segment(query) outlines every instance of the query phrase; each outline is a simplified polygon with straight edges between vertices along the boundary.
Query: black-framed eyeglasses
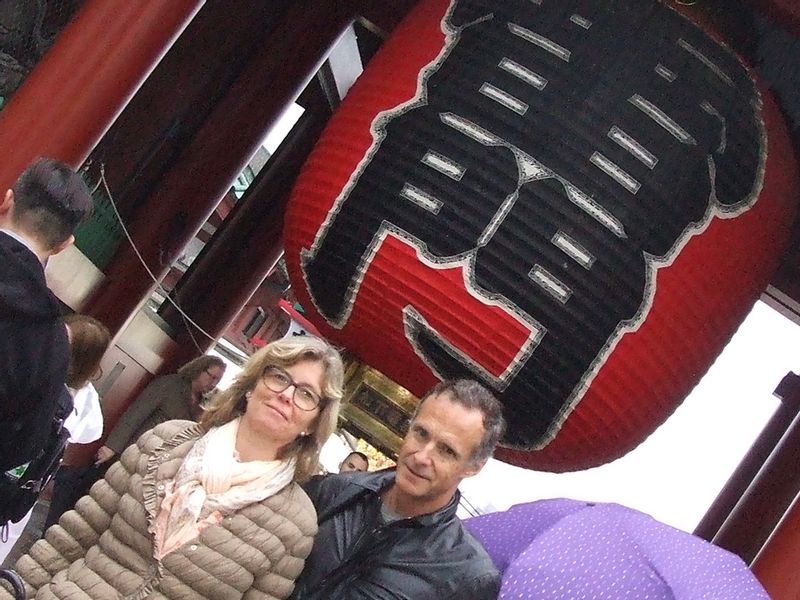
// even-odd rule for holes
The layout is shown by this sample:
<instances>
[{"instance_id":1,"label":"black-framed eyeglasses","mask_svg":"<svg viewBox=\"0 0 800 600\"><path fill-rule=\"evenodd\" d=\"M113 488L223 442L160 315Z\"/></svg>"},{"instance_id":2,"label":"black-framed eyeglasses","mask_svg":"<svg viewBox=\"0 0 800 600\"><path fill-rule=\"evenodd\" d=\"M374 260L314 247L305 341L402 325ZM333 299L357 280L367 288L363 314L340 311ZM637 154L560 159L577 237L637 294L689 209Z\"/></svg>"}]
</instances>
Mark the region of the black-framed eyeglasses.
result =
<instances>
[{"instance_id":1,"label":"black-framed eyeglasses","mask_svg":"<svg viewBox=\"0 0 800 600\"><path fill-rule=\"evenodd\" d=\"M322 400L318 393L308 385L295 382L288 373L278 367L270 366L265 369L261 377L268 389L276 393L281 393L293 385L294 389L292 398L294 403L299 409L307 411L312 411L320 405Z\"/></svg>"}]
</instances>

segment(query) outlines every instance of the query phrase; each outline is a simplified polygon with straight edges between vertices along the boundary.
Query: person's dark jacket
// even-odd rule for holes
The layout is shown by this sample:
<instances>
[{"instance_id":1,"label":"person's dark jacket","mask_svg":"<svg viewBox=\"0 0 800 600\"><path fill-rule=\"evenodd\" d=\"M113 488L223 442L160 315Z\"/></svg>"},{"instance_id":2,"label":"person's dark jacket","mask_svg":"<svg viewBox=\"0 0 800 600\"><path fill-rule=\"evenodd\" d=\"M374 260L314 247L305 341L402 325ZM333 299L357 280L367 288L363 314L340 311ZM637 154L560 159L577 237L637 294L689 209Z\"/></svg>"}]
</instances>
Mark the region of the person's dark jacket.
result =
<instances>
[{"instance_id":1,"label":"person's dark jacket","mask_svg":"<svg viewBox=\"0 0 800 600\"><path fill-rule=\"evenodd\" d=\"M52 432L53 420L57 413L70 409L72 403L65 384L69 359L68 340L58 301L46 285L43 266L32 251L7 234L0 232L0 432L0 472L25 463L34 458Z\"/></svg>"},{"instance_id":2,"label":"person's dark jacket","mask_svg":"<svg viewBox=\"0 0 800 600\"><path fill-rule=\"evenodd\" d=\"M451 600L495 600L499 591L500 577L491 559L481 545L463 526L456 516L459 492L445 508L431 514L402 520L383 525L380 519L380 492L394 482L394 469L369 473L352 473L316 477L303 486L318 511L319 531L304 570L297 581L292 600Z\"/></svg>"}]
</instances>

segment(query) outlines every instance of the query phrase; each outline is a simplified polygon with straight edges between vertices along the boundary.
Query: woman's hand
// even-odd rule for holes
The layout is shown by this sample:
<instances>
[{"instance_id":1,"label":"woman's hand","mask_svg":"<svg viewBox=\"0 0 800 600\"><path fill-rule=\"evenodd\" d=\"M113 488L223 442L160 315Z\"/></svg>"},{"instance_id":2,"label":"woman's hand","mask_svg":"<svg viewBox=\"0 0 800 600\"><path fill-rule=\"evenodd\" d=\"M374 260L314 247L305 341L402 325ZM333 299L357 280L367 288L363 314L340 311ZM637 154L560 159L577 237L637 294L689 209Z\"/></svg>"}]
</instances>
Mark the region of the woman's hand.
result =
<instances>
[{"instance_id":1,"label":"woman's hand","mask_svg":"<svg viewBox=\"0 0 800 600\"><path fill-rule=\"evenodd\" d=\"M95 456L95 464L98 465L108 461L112 459L116 454L116 452L110 448L105 445L99 448Z\"/></svg>"}]
</instances>

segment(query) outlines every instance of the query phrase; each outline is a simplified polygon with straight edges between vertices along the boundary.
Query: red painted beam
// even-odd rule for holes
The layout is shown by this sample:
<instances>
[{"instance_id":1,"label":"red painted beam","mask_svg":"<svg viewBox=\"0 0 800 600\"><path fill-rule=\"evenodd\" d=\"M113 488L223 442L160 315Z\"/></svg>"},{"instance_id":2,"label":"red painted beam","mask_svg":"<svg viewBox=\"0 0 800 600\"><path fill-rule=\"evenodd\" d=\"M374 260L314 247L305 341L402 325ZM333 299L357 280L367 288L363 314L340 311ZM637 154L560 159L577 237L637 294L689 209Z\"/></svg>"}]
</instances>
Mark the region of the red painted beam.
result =
<instances>
[{"instance_id":1,"label":"red painted beam","mask_svg":"<svg viewBox=\"0 0 800 600\"><path fill-rule=\"evenodd\" d=\"M320 90L315 105L310 106L297 124L213 238L212 243L206 246L179 283L173 297L189 316L214 338L221 337L246 303L273 269L283 253L282 229L285 206L295 179L331 114ZM174 369L210 347L214 340L207 337L186 322L170 303L160 310L162 318L175 329L179 351L164 364L164 373Z\"/></svg>"},{"instance_id":2,"label":"red painted beam","mask_svg":"<svg viewBox=\"0 0 800 600\"><path fill-rule=\"evenodd\" d=\"M0 189L7 189L30 161L39 156L56 157L76 167L80 165L175 39L202 5L203 0L136 0L87 0L0 114L0 147L7 150L0 164Z\"/></svg>"},{"instance_id":3,"label":"red painted beam","mask_svg":"<svg viewBox=\"0 0 800 600\"><path fill-rule=\"evenodd\" d=\"M727 519L713 539L713 543L739 555L748 563L752 562L800 490L800 416L796 416L794 420Z\"/></svg>"},{"instance_id":4,"label":"red painted beam","mask_svg":"<svg viewBox=\"0 0 800 600\"><path fill-rule=\"evenodd\" d=\"M800 571L798 567L800 563L800 497L794 501L767 543L758 555L752 566L752 570L766 590L772 600L797 600L800 596Z\"/></svg>"},{"instance_id":5,"label":"red painted beam","mask_svg":"<svg viewBox=\"0 0 800 600\"><path fill-rule=\"evenodd\" d=\"M342 11L336 0L295 0L273 29L266 33L261 49L248 63L194 137L183 150L156 190L139 206L128 228L144 260L157 279L161 278L216 207L289 103L296 99L325 59L330 49L351 21L351 15ZM104 283L89 303L87 312L105 323L113 334L118 334L150 295L154 284L129 245L124 243L106 269Z\"/></svg>"},{"instance_id":6,"label":"red painted beam","mask_svg":"<svg viewBox=\"0 0 800 600\"><path fill-rule=\"evenodd\" d=\"M225 0L207 3L191 21L91 153L93 181L99 171L99 164L105 164L106 179L120 213L126 221L155 188L163 175L171 166L181 150L202 125L243 67L263 43L265 32L270 30L293 0L272 0L268 3L245 0Z\"/></svg>"},{"instance_id":7,"label":"red painted beam","mask_svg":"<svg viewBox=\"0 0 800 600\"><path fill-rule=\"evenodd\" d=\"M776 446L800 411L800 377L793 373L789 373L783 379L773 394L781 399L781 404L771 418L727 482L693 533L699 537L711 541L719 531Z\"/></svg>"}]
</instances>

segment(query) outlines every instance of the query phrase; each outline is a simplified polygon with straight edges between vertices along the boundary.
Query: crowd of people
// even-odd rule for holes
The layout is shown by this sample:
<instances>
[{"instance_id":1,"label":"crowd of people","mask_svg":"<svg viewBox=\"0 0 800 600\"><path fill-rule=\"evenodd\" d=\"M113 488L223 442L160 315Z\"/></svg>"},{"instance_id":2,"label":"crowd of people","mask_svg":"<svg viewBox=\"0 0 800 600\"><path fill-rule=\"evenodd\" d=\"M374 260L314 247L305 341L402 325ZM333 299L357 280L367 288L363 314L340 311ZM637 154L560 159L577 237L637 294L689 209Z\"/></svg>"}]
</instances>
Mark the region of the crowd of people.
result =
<instances>
[{"instance_id":1,"label":"crowd of people","mask_svg":"<svg viewBox=\"0 0 800 600\"><path fill-rule=\"evenodd\" d=\"M495 599L500 577L487 553L456 518L459 482L481 470L505 429L500 403L481 384L466 380L441 382L422 398L393 468L370 472L368 456L355 450L342 459L338 474L319 474L320 450L337 425L345 374L338 350L313 335L273 341L251 357L229 387L202 403L224 375L225 363L215 356L199 356L173 374L154 378L109 432L104 432L100 398L92 383L111 338L103 324L85 314L62 317L62 307L45 282L44 267L48 259L74 242L73 232L91 211L91 197L81 177L66 165L51 159L39 159L24 172L0 204L0 414L5 436L0 437L0 556L4 558L27 520L40 488L55 475L46 532L15 564L29 598L142 599L290 598L295 599ZM92 465L58 464L67 444L88 444L105 437ZM13 596L0 584L0 598Z\"/></svg>"}]
</instances>

